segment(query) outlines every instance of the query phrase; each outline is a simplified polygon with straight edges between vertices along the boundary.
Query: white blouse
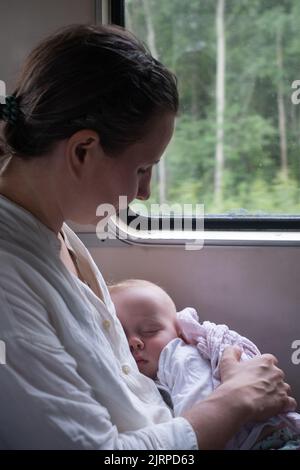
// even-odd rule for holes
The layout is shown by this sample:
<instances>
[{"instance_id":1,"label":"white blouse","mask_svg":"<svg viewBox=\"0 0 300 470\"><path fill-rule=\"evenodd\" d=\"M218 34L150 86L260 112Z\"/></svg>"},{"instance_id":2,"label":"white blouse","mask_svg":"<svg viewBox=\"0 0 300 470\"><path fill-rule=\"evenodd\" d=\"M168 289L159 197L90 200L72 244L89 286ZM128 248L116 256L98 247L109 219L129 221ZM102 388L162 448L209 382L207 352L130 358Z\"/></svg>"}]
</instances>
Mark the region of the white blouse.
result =
<instances>
[{"instance_id":1,"label":"white blouse","mask_svg":"<svg viewBox=\"0 0 300 470\"><path fill-rule=\"evenodd\" d=\"M55 234L25 209L0 195L0 340L6 344L6 364L0 364L0 448L9 449L108 449L197 449L196 437L192 427L183 417L173 418L168 408L164 403L153 381L140 373L130 352L126 338L116 313L104 280L86 248L75 234L67 225L63 224L63 234L69 247L75 254L78 267L85 283L69 272L60 259L60 242Z\"/></svg>"}]
</instances>

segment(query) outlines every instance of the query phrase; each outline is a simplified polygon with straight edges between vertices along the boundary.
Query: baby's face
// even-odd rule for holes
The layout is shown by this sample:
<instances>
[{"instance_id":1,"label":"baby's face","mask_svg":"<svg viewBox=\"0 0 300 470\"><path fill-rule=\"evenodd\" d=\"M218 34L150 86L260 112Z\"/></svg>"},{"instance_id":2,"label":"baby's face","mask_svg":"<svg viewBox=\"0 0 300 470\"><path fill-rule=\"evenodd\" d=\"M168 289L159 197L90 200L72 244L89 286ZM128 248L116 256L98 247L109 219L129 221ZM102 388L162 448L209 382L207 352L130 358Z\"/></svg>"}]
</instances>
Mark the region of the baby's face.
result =
<instances>
[{"instance_id":1,"label":"baby's face","mask_svg":"<svg viewBox=\"0 0 300 470\"><path fill-rule=\"evenodd\" d=\"M176 320L176 309L174 304L168 295L158 287L152 286L131 286L111 295L116 308L117 314L123 327L133 356L141 373L155 380L157 374L159 357L162 350L171 340L178 337L178 332Z\"/></svg>"}]
</instances>

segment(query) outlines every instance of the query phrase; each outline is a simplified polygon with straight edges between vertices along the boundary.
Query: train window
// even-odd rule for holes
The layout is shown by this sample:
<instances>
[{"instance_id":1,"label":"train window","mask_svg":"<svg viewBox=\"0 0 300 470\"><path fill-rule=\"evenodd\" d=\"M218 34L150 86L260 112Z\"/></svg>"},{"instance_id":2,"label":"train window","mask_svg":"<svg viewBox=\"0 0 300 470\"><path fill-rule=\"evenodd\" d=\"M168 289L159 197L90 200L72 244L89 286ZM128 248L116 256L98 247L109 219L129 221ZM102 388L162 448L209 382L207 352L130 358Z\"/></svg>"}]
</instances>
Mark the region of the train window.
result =
<instances>
[{"instance_id":1,"label":"train window","mask_svg":"<svg viewBox=\"0 0 300 470\"><path fill-rule=\"evenodd\" d=\"M290 228L299 228L300 199L300 107L297 93L300 83L300 70L298 33L300 22L300 5L298 0L215 0L125 0L125 25L146 43L153 55L167 65L177 75L181 102L176 124L176 132L161 164L155 168L151 199L146 203L191 204L203 203L207 220L216 224L234 220L255 221L255 228L260 220L269 221L284 227L288 221L293 223Z\"/></svg>"}]
</instances>

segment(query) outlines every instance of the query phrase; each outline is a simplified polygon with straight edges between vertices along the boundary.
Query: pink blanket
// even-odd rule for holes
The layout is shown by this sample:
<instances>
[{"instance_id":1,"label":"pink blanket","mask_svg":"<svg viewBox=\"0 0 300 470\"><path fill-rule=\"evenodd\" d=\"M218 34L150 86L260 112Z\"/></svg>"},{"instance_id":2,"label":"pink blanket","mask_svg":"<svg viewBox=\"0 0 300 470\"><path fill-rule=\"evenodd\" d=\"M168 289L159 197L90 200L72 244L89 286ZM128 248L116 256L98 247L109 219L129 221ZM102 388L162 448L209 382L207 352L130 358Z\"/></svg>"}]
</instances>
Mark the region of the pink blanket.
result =
<instances>
[{"instance_id":1,"label":"pink blanket","mask_svg":"<svg viewBox=\"0 0 300 470\"><path fill-rule=\"evenodd\" d=\"M224 351L227 346L238 346L242 351L241 361L247 360L261 354L258 348L248 339L231 330L225 325L217 325L207 320L200 324L196 310L188 307L177 313L178 322L182 331L183 337L187 343L196 345L201 355L208 359L211 363L213 384L215 389L220 383L220 374L219 367L220 359ZM285 421L289 427L292 427L296 432L300 433L300 414L293 412L289 412L278 417L278 419Z\"/></svg>"}]
</instances>

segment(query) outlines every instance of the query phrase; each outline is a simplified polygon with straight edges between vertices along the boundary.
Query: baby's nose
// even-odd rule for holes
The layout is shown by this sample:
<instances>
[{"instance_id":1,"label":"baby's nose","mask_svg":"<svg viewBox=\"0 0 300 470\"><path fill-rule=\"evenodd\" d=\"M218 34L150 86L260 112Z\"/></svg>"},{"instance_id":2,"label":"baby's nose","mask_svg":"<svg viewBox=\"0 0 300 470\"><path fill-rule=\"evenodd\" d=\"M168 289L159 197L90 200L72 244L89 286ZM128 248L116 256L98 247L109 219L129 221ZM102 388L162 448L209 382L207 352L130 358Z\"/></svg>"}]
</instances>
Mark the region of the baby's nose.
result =
<instances>
[{"instance_id":1,"label":"baby's nose","mask_svg":"<svg viewBox=\"0 0 300 470\"><path fill-rule=\"evenodd\" d=\"M134 351L143 349L144 347L144 345L141 339L136 337L133 337L132 339L131 337L129 341L130 349Z\"/></svg>"}]
</instances>

